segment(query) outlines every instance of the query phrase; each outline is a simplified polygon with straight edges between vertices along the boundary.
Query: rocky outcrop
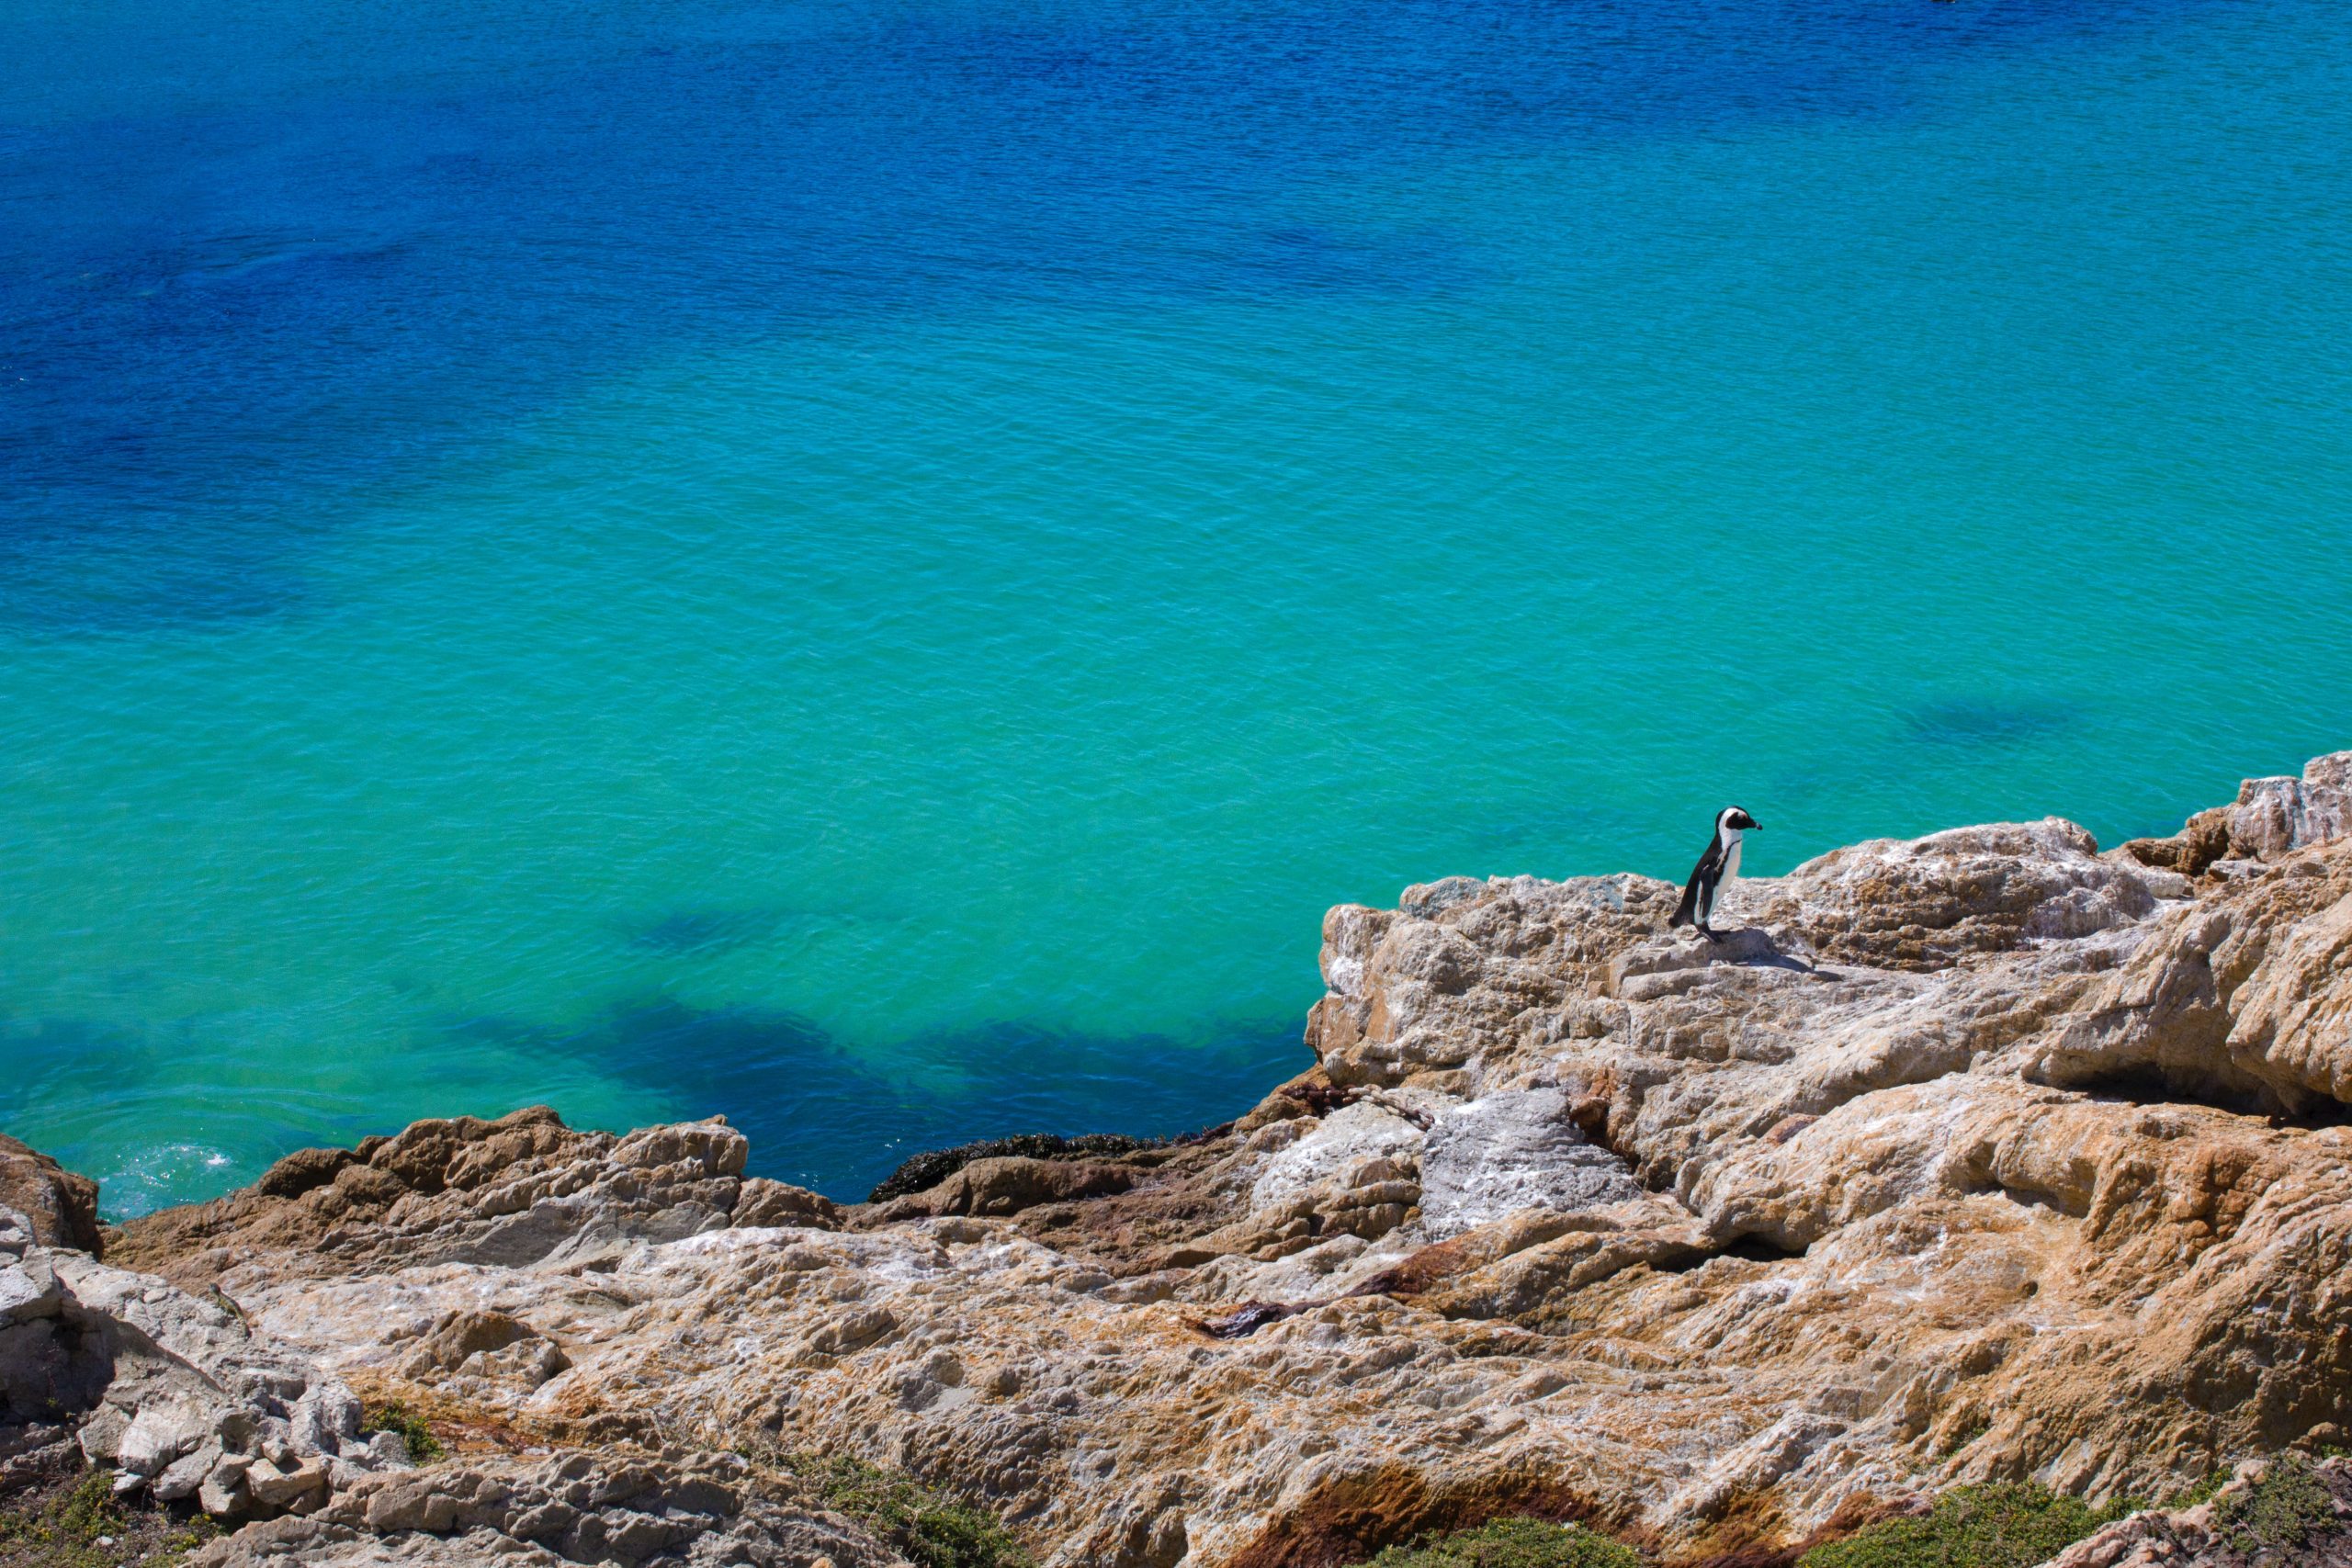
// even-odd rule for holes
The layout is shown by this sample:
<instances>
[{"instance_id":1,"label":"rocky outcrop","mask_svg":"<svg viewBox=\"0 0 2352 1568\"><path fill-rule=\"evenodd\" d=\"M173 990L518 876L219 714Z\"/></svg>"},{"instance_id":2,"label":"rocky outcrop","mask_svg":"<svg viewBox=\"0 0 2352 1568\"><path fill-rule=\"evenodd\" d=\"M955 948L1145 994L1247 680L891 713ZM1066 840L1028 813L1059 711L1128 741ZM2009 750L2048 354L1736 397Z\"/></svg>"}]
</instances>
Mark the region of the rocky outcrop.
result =
<instances>
[{"instance_id":1,"label":"rocky outcrop","mask_svg":"<svg viewBox=\"0 0 2352 1568\"><path fill-rule=\"evenodd\" d=\"M209 1280L233 1262L276 1264L308 1275L427 1262L474 1263L519 1267L586 1262L635 1240L670 1240L727 1226L741 1204L748 1221L830 1225L840 1212L821 1196L763 1179L743 1178L748 1141L719 1120L648 1129L623 1136L570 1129L550 1108L534 1107L489 1122L468 1117L416 1122L395 1137L368 1138L354 1149L309 1149L281 1158L252 1187L213 1202L153 1215L110 1237L114 1261L182 1280Z\"/></svg>"},{"instance_id":2,"label":"rocky outcrop","mask_svg":"<svg viewBox=\"0 0 2352 1568\"><path fill-rule=\"evenodd\" d=\"M32 1238L45 1247L73 1248L96 1255L102 1245L97 1212L98 1185L88 1178L65 1170L57 1161L8 1136L0 1135L0 1209L14 1211L28 1224Z\"/></svg>"},{"instance_id":3,"label":"rocky outcrop","mask_svg":"<svg viewBox=\"0 0 2352 1568\"><path fill-rule=\"evenodd\" d=\"M72 1445L83 1459L112 1468L117 1494L148 1492L163 1503L196 1499L208 1513L232 1519L316 1508L337 1483L407 1461L400 1439L363 1439L360 1405L348 1389L309 1357L254 1333L241 1308L216 1292L195 1296L152 1276L136 1274L36 1242L23 1215L0 1209L0 1450L28 1472L39 1468L51 1451Z\"/></svg>"},{"instance_id":4,"label":"rocky outcrop","mask_svg":"<svg viewBox=\"0 0 2352 1568\"><path fill-rule=\"evenodd\" d=\"M839 1568L909 1568L906 1560L850 1521L810 1506L788 1483L730 1454L654 1454L609 1447L539 1458L506 1457L457 1461L433 1470L365 1478L318 1512L247 1528L192 1556L187 1568L369 1568L391 1562L434 1568L475 1568L486 1562L529 1564L594 1563L632 1568L648 1563L741 1568L807 1568L822 1562Z\"/></svg>"},{"instance_id":5,"label":"rocky outcrop","mask_svg":"<svg viewBox=\"0 0 2352 1568\"><path fill-rule=\"evenodd\" d=\"M2055 818L1856 845L1724 894L1721 942L1662 929L1676 889L1644 877L1450 879L1329 916L1307 1069L1228 1128L1170 1145L948 1161L931 1188L849 1209L744 1175L744 1140L717 1121L613 1136L566 1129L549 1111L417 1124L397 1137L288 1157L247 1192L111 1232L108 1262L229 1295L265 1338L353 1385L553 1452L445 1464L430 1482L342 1475L301 1520L251 1527L220 1551L343 1552L582 1551L582 1539L522 1526L560 1462L617 1463L623 1451L826 1450L900 1468L1000 1510L1058 1568L1337 1568L1419 1532L1517 1510L1591 1521L1675 1563L1777 1551L1960 1481L2032 1478L2097 1497L2163 1495L2237 1457L2352 1442L2352 844L2341 829L2347 752L2192 819L2181 836L2109 852ZM818 1551L757 1511L782 1502L746 1477L649 1552ZM377 1517L371 1498L446 1493L477 1512Z\"/></svg>"},{"instance_id":6,"label":"rocky outcrop","mask_svg":"<svg viewBox=\"0 0 2352 1568\"><path fill-rule=\"evenodd\" d=\"M978 1159L961 1168L932 1189L882 1204L869 1218L868 1224L949 1214L1011 1214L1044 1203L1097 1197L1126 1190L1136 1183L1136 1172L1125 1166L1105 1162L1001 1156Z\"/></svg>"},{"instance_id":7,"label":"rocky outcrop","mask_svg":"<svg viewBox=\"0 0 2352 1568\"><path fill-rule=\"evenodd\" d=\"M2167 838L2128 840L2121 852L2142 863L2197 876L2237 876L2265 863L2277 862L2301 849L2352 835L2352 752L2338 752L2309 761L2301 777L2276 776L2244 781L2235 803L2193 815L2178 834Z\"/></svg>"}]
</instances>

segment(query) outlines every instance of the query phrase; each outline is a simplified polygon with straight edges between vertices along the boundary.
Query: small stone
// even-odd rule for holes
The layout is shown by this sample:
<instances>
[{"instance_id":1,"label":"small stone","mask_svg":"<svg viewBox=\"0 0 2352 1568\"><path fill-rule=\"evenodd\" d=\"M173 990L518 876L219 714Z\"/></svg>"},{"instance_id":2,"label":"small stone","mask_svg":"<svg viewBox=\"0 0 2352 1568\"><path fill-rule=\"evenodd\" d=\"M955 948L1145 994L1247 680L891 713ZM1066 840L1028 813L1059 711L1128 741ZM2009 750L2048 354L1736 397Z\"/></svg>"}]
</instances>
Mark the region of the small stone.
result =
<instances>
[{"instance_id":1,"label":"small stone","mask_svg":"<svg viewBox=\"0 0 2352 1568\"><path fill-rule=\"evenodd\" d=\"M56 1315L63 1304L64 1294L47 1258L36 1251L12 1259L0 1257L0 1326Z\"/></svg>"},{"instance_id":2,"label":"small stone","mask_svg":"<svg viewBox=\"0 0 2352 1568\"><path fill-rule=\"evenodd\" d=\"M246 1490L243 1464L232 1458L219 1466L203 1481L197 1494L197 1500L203 1512L217 1518L232 1519L243 1517L249 1509L250 1500Z\"/></svg>"},{"instance_id":3,"label":"small stone","mask_svg":"<svg viewBox=\"0 0 2352 1568\"><path fill-rule=\"evenodd\" d=\"M174 1397L152 1402L141 1406L117 1444L117 1463L143 1476L157 1473L181 1455L197 1450L205 1442L214 1427L210 1411L192 1398Z\"/></svg>"},{"instance_id":4,"label":"small stone","mask_svg":"<svg viewBox=\"0 0 2352 1568\"><path fill-rule=\"evenodd\" d=\"M327 1466L322 1459L312 1458L301 1462L291 1471L280 1472L274 1466L258 1462L247 1475L247 1484L254 1500L268 1507L287 1507L314 1492L323 1490L328 1479Z\"/></svg>"},{"instance_id":5,"label":"small stone","mask_svg":"<svg viewBox=\"0 0 2352 1568\"><path fill-rule=\"evenodd\" d=\"M77 1440L87 1461L92 1464L113 1464L121 1440L130 1425L130 1416L116 1405L103 1405L84 1423L77 1433Z\"/></svg>"},{"instance_id":6,"label":"small stone","mask_svg":"<svg viewBox=\"0 0 2352 1568\"><path fill-rule=\"evenodd\" d=\"M155 1478L153 1493L159 1501L168 1502L182 1501L196 1495L205 1479L222 1459L222 1450L217 1442L209 1442L195 1451L173 1461Z\"/></svg>"}]
</instances>

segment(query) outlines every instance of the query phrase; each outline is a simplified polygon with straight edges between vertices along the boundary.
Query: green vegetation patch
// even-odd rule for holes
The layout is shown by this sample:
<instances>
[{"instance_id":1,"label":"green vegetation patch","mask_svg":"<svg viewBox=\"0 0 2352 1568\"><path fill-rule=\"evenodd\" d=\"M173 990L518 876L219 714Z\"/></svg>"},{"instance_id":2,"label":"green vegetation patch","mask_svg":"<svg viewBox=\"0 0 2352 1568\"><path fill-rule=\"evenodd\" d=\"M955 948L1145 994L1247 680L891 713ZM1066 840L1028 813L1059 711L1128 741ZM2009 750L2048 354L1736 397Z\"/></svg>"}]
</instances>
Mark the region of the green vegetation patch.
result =
<instances>
[{"instance_id":1,"label":"green vegetation patch","mask_svg":"<svg viewBox=\"0 0 2352 1568\"><path fill-rule=\"evenodd\" d=\"M148 1568L170 1568L195 1548L222 1533L218 1526L201 1515L176 1521L164 1510L151 1505L130 1513L112 1494L113 1471L99 1467L28 1506L0 1510L0 1568L113 1568L134 1561Z\"/></svg>"},{"instance_id":2,"label":"green vegetation patch","mask_svg":"<svg viewBox=\"0 0 2352 1568\"><path fill-rule=\"evenodd\" d=\"M2296 1549L2307 1545L2315 1537L2336 1528L2337 1521L2331 1493L2303 1455L2289 1452L2271 1460L2262 1479L2242 1491L2224 1497L2214 1506L2213 1524L2216 1535L2233 1551L2249 1556L2264 1549Z\"/></svg>"},{"instance_id":3,"label":"green vegetation patch","mask_svg":"<svg viewBox=\"0 0 2352 1568\"><path fill-rule=\"evenodd\" d=\"M226 1533L222 1526L203 1513L193 1513L186 1519L164 1529L157 1540L153 1554L133 1559L147 1568L174 1568L187 1554Z\"/></svg>"},{"instance_id":4,"label":"green vegetation patch","mask_svg":"<svg viewBox=\"0 0 2352 1568\"><path fill-rule=\"evenodd\" d=\"M982 1158L1011 1156L1054 1160L1112 1156L1168 1146L1172 1140L1092 1134L1070 1138L1049 1134L1021 1134L918 1154L901 1164L869 1193L868 1201L882 1202L931 1189L967 1165Z\"/></svg>"},{"instance_id":5,"label":"green vegetation patch","mask_svg":"<svg viewBox=\"0 0 2352 1568\"><path fill-rule=\"evenodd\" d=\"M795 1457L786 1462L826 1505L859 1522L921 1568L1034 1568L1034 1559L998 1518L989 1512L925 1487L910 1477L837 1455Z\"/></svg>"},{"instance_id":6,"label":"green vegetation patch","mask_svg":"<svg viewBox=\"0 0 2352 1568\"><path fill-rule=\"evenodd\" d=\"M112 1495L112 1471L94 1468L71 1488L54 1495L35 1509L0 1511L0 1561L55 1562L59 1568L82 1568L82 1564L111 1563L115 1558L95 1546L97 1540L127 1534L130 1522Z\"/></svg>"},{"instance_id":7,"label":"green vegetation patch","mask_svg":"<svg viewBox=\"0 0 2352 1568\"><path fill-rule=\"evenodd\" d=\"M1942 1495L1928 1516L1884 1520L1843 1540L1815 1548L1802 1558L1799 1568L2032 1568L2128 1511L2128 1505L2096 1510L2079 1498L2053 1493L2040 1484L2002 1483L1957 1487Z\"/></svg>"},{"instance_id":8,"label":"green vegetation patch","mask_svg":"<svg viewBox=\"0 0 2352 1568\"><path fill-rule=\"evenodd\" d=\"M1411 1547L1389 1547L1363 1568L1641 1568L1634 1551L1606 1536L1577 1525L1555 1524L1527 1517L1512 1517L1430 1539Z\"/></svg>"},{"instance_id":9,"label":"green vegetation patch","mask_svg":"<svg viewBox=\"0 0 2352 1568\"><path fill-rule=\"evenodd\" d=\"M2210 1501L2232 1478L2228 1470L2215 1470L2202 1480L2162 1496L2157 1506L2168 1510L2184 1510Z\"/></svg>"},{"instance_id":10,"label":"green vegetation patch","mask_svg":"<svg viewBox=\"0 0 2352 1568\"><path fill-rule=\"evenodd\" d=\"M387 1431L398 1433L405 1441L410 1460L420 1464L443 1457L447 1450L424 1419L397 1401L364 1405L360 1432L363 1437Z\"/></svg>"}]
</instances>

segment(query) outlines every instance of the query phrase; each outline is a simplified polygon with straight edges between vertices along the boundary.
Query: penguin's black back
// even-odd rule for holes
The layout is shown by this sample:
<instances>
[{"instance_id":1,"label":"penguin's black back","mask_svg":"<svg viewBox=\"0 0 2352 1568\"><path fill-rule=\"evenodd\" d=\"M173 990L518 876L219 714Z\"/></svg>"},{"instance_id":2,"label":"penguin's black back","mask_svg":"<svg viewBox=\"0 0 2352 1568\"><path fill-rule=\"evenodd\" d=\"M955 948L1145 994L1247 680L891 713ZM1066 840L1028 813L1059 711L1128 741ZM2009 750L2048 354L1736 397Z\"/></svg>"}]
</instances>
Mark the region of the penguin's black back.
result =
<instances>
[{"instance_id":1,"label":"penguin's black back","mask_svg":"<svg viewBox=\"0 0 2352 1568\"><path fill-rule=\"evenodd\" d=\"M1711 904L1714 890L1720 880L1724 852L1721 829L1719 825L1687 882L1680 902L1668 921L1669 928L1694 922L1702 891Z\"/></svg>"}]
</instances>

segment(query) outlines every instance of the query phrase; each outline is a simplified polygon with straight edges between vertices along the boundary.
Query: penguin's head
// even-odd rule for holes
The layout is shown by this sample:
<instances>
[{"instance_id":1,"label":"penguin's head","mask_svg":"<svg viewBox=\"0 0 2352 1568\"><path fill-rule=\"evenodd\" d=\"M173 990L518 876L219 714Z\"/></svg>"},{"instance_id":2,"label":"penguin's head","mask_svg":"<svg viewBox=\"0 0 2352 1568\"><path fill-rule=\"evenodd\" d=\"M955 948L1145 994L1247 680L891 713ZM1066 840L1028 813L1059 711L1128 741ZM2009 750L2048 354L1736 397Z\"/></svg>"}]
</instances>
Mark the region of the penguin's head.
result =
<instances>
[{"instance_id":1,"label":"penguin's head","mask_svg":"<svg viewBox=\"0 0 2352 1568\"><path fill-rule=\"evenodd\" d=\"M1719 814L1718 823L1720 830L1741 831L1760 829L1760 825L1741 807L1731 806Z\"/></svg>"}]
</instances>

